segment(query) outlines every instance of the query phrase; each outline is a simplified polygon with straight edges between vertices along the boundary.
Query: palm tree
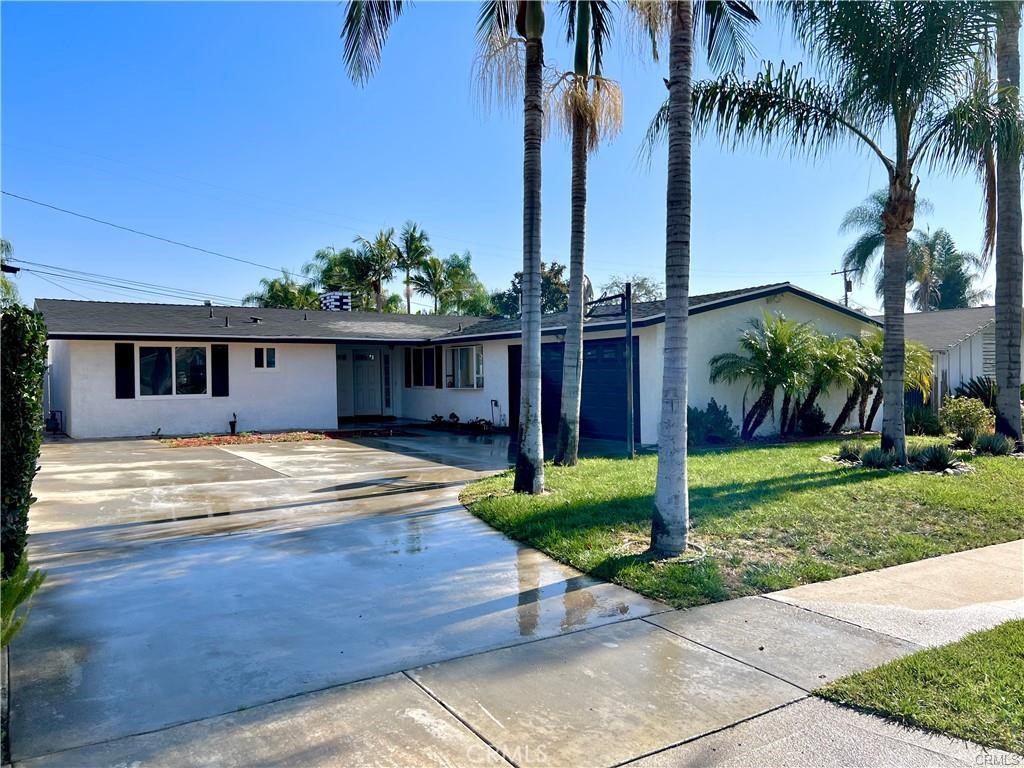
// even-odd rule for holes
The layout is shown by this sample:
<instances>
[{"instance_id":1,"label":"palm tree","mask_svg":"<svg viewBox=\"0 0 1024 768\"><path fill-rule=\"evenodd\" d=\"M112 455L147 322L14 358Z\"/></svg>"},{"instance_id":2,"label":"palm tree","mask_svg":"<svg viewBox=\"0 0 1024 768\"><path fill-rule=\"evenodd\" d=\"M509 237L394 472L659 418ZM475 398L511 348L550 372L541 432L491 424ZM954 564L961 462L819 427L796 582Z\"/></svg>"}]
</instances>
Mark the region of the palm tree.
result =
<instances>
[{"instance_id":1,"label":"palm tree","mask_svg":"<svg viewBox=\"0 0 1024 768\"><path fill-rule=\"evenodd\" d=\"M434 256L429 256L423 260L416 272L410 279L410 283L416 292L432 298L434 315L440 313L448 299L449 287L444 262Z\"/></svg>"},{"instance_id":2,"label":"palm tree","mask_svg":"<svg viewBox=\"0 0 1024 768\"><path fill-rule=\"evenodd\" d=\"M267 308L312 309L320 309L319 295L315 287L309 283L297 283L287 271L283 270L280 278L264 278L260 280L260 289L243 297L244 304Z\"/></svg>"},{"instance_id":3,"label":"palm tree","mask_svg":"<svg viewBox=\"0 0 1024 768\"><path fill-rule=\"evenodd\" d=\"M519 435L514 487L517 492L541 493L544 487L544 475L540 404L541 388L540 362L541 352L540 316L541 198L541 147L543 128L543 37L545 16L543 3L520 0L491 0L482 3L477 26L479 39L487 52L521 42L525 45L524 85L524 197L523 212L524 228L523 247L522 378ZM352 80L364 84L376 69L391 27L406 7L401 0L358 0L348 5L342 32L345 62ZM512 39L513 30L519 40Z\"/></svg>"},{"instance_id":4,"label":"palm tree","mask_svg":"<svg viewBox=\"0 0 1024 768\"><path fill-rule=\"evenodd\" d=\"M579 420L582 382L585 236L588 156L604 140L618 133L622 124L621 95L618 85L602 77L601 70L604 44L609 33L610 13L606 0L570 0L562 4L568 19L568 41L574 43L574 69L562 75L551 90L559 126L571 141L571 197L570 272L559 423L554 461L558 465L573 466L578 462Z\"/></svg>"},{"instance_id":5,"label":"palm tree","mask_svg":"<svg viewBox=\"0 0 1024 768\"><path fill-rule=\"evenodd\" d=\"M354 249L350 248L336 249L331 246L317 250L311 261L304 265L303 271L311 280L313 285L324 290L347 290L351 295L353 309L368 311L375 307L375 297L363 263Z\"/></svg>"},{"instance_id":6,"label":"palm tree","mask_svg":"<svg viewBox=\"0 0 1024 768\"><path fill-rule=\"evenodd\" d=\"M996 377L998 388L996 408L996 431L1023 445L1020 395L1021 383L1022 305L1024 301L1024 251L1022 245L1021 152L1009 142L996 142L996 203L997 207L995 252L996 274L995 301L996 330L995 339ZM1021 3L1015 0L1000 5L1000 15L996 38L996 63L998 90L997 105L1001 112L1016 120L1020 114L1020 63L1019 40L1021 21Z\"/></svg>"},{"instance_id":7,"label":"palm tree","mask_svg":"<svg viewBox=\"0 0 1024 768\"><path fill-rule=\"evenodd\" d=\"M790 320L780 313L773 315L765 313L762 318L749 320L750 328L742 332L739 341L740 353L729 352L716 355L710 360L710 379L711 383L745 381L759 393L757 399L743 417L741 435L744 440L751 440L769 413L773 414L776 391L781 388L784 395L780 426L786 424L792 395L807 388L818 339L818 335L811 324Z\"/></svg>"},{"instance_id":8,"label":"palm tree","mask_svg":"<svg viewBox=\"0 0 1024 768\"><path fill-rule=\"evenodd\" d=\"M909 240L907 277L911 288L910 302L915 309L923 311L963 308L977 305L986 297L987 291L975 287L975 283L980 277L983 262L979 256L959 250L948 231L940 228L933 233L915 231Z\"/></svg>"},{"instance_id":9,"label":"palm tree","mask_svg":"<svg viewBox=\"0 0 1024 768\"><path fill-rule=\"evenodd\" d=\"M396 267L404 272L405 276L404 281L405 297L407 314L411 314L411 273L419 268L426 258L432 255L433 251L427 233L412 221L408 221L404 226L399 237L399 242L397 248Z\"/></svg>"},{"instance_id":10,"label":"palm tree","mask_svg":"<svg viewBox=\"0 0 1024 768\"><path fill-rule=\"evenodd\" d=\"M876 284L883 286L880 258L885 242L882 219L889 197L888 189L880 189L870 194L866 200L848 211L841 222L839 229L839 234L856 233L856 239L842 255L842 270L848 270L852 277L859 284L863 282L872 264L878 263ZM924 199L917 199L915 213L923 215L932 212L932 204Z\"/></svg>"},{"instance_id":11,"label":"palm tree","mask_svg":"<svg viewBox=\"0 0 1024 768\"><path fill-rule=\"evenodd\" d=\"M809 386L796 416L797 423L810 413L820 395L827 395L836 385L851 389L863 375L857 341L851 337L832 336L819 336L816 342L808 378Z\"/></svg>"},{"instance_id":12,"label":"palm tree","mask_svg":"<svg viewBox=\"0 0 1024 768\"><path fill-rule=\"evenodd\" d=\"M398 249L394 241L394 228L380 229L372 240L359 236L354 241L358 247L353 263L353 272L361 278L361 282L369 285L374 295L376 312L383 312L385 303L384 284L392 279L396 265Z\"/></svg>"},{"instance_id":13,"label":"palm tree","mask_svg":"<svg viewBox=\"0 0 1024 768\"><path fill-rule=\"evenodd\" d=\"M927 1L846 3L838 0L790 4L795 30L805 49L817 58L825 79L820 81L802 76L800 67L769 66L751 82L730 75L697 84L694 90L695 120L701 129L716 124L721 135L730 135L735 143L751 139L767 145L779 140L814 156L842 142L858 143L881 161L888 175L888 195L882 217L885 327L882 388L887 393L882 432L882 448L894 452L900 464L907 460L903 399L905 367L903 318L909 233L913 230L919 165L930 161L961 167L970 163L978 135L994 131L1000 122L989 101L967 87L979 48L996 21L993 5L966 1L932 3ZM889 155L882 145L891 143L894 151Z\"/></svg>"},{"instance_id":14,"label":"palm tree","mask_svg":"<svg viewBox=\"0 0 1024 768\"><path fill-rule=\"evenodd\" d=\"M447 284L448 294L456 314L462 314L464 301L477 289L479 282L472 268L471 254L467 251L462 254L451 254L444 261L444 277Z\"/></svg>"},{"instance_id":15,"label":"palm tree","mask_svg":"<svg viewBox=\"0 0 1024 768\"><path fill-rule=\"evenodd\" d=\"M742 62L744 52L749 49L748 28L758 20L748 4L736 0L674 0L668 3L633 0L629 5L650 32L653 43L667 27L669 34L669 95L659 124L668 141L668 167L666 191L666 291L661 416L658 431L658 463L651 535L651 553L661 556L676 556L686 550L689 525L689 505L687 467L687 335L689 288L691 187L692 80L695 15L701 22L701 34L711 65L719 69Z\"/></svg>"}]
</instances>

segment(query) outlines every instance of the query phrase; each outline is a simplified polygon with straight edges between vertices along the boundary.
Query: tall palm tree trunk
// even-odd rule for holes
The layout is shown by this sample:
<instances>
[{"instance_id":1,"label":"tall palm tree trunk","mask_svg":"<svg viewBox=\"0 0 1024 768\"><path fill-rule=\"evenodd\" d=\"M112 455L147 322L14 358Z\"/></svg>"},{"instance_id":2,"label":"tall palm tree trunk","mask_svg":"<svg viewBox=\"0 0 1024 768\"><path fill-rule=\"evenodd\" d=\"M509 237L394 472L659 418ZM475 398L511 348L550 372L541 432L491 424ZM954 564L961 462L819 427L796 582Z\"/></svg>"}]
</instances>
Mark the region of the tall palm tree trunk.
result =
<instances>
[{"instance_id":1,"label":"tall palm tree trunk","mask_svg":"<svg viewBox=\"0 0 1024 768\"><path fill-rule=\"evenodd\" d=\"M693 27L691 0L676 0L672 5L669 74L669 103L666 250L666 291L661 415L658 433L658 462L651 539L651 552L669 556L682 553L687 545L689 517L687 461L687 348L692 188L691 181Z\"/></svg>"},{"instance_id":2,"label":"tall palm tree trunk","mask_svg":"<svg viewBox=\"0 0 1024 768\"><path fill-rule=\"evenodd\" d=\"M514 484L514 491L536 494L544 491L544 476L541 413L541 152L543 125L543 48L541 36L543 32L543 11L540 3L528 3L525 11L527 24L525 66L524 130L524 216L522 300L522 349L521 394L518 447Z\"/></svg>"},{"instance_id":3,"label":"tall palm tree trunk","mask_svg":"<svg viewBox=\"0 0 1024 768\"><path fill-rule=\"evenodd\" d=\"M906 298L906 276L909 232L913 229L915 197L909 168L899 163L890 178L889 196L883 216L884 249L883 254L883 283L884 335L882 355L882 381L881 392L884 403L881 442L882 449L895 453L899 464L906 462L906 448L904 392L906 354L905 349L904 310Z\"/></svg>"},{"instance_id":4,"label":"tall palm tree trunk","mask_svg":"<svg viewBox=\"0 0 1024 768\"><path fill-rule=\"evenodd\" d=\"M1019 156L999 149L996 162L997 210L995 261L996 267L995 308L996 327L995 336L995 360L998 389L996 401L996 431L1022 445L1020 392L1021 380L1022 308L1024 300L1024 255L1022 251L1021 169ZM1002 88L1012 88L1013 92L1000 94L1000 106L1004 109L1019 110L1020 71L1019 37L1021 22L1021 3L1006 3L1001 9L1001 21L996 40L996 60L998 85Z\"/></svg>"},{"instance_id":5,"label":"tall palm tree trunk","mask_svg":"<svg viewBox=\"0 0 1024 768\"><path fill-rule=\"evenodd\" d=\"M407 268L405 272L404 290L407 309L407 314L411 314L411 298L412 292L410 282L410 274L411 270ZM436 307L435 312L436 314Z\"/></svg>"},{"instance_id":6,"label":"tall palm tree trunk","mask_svg":"<svg viewBox=\"0 0 1024 768\"><path fill-rule=\"evenodd\" d=\"M583 298L587 180L587 126L583 117L578 115L573 120L572 151L570 270L568 298L568 313L564 346L560 417L554 463L572 467L578 462L579 420L581 397L583 357Z\"/></svg>"}]
</instances>

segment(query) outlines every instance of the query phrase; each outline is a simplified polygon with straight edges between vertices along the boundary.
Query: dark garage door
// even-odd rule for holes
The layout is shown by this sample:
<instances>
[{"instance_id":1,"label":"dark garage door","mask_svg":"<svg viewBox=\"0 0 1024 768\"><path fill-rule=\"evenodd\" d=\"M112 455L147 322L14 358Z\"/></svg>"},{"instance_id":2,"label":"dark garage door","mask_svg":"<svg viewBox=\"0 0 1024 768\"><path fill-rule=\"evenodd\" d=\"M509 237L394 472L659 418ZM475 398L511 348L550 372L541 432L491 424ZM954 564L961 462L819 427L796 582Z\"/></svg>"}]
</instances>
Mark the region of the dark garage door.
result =
<instances>
[{"instance_id":1,"label":"dark garage door","mask_svg":"<svg viewBox=\"0 0 1024 768\"><path fill-rule=\"evenodd\" d=\"M581 410L581 437L603 439L624 440L626 432L626 357L624 340L620 339L588 340L584 344L584 359ZM542 420L544 432L557 433L560 410L562 371L564 347L563 343L554 342L542 344ZM519 344L508 347L509 367L510 422L515 433L518 426L522 348ZM634 373L633 377L634 399L634 436L640 442L639 349L638 339L634 336Z\"/></svg>"}]
</instances>

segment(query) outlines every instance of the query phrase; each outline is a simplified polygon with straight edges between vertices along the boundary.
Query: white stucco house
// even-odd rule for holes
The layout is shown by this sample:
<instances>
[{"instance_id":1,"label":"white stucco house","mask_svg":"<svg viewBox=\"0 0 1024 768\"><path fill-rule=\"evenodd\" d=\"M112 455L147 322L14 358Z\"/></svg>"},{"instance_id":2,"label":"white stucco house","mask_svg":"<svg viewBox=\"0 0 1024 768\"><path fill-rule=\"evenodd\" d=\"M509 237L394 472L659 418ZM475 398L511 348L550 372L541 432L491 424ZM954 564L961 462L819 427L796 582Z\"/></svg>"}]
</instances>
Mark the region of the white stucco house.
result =
<instances>
[{"instance_id":1,"label":"white stucco house","mask_svg":"<svg viewBox=\"0 0 1024 768\"><path fill-rule=\"evenodd\" d=\"M995 377L995 310L993 305L969 308L910 313L904 315L906 339L921 343L931 351L933 359L933 391L938 395L929 399L933 410L938 411L944 397L955 392L958 387L975 377Z\"/></svg>"},{"instance_id":2,"label":"white stucco house","mask_svg":"<svg viewBox=\"0 0 1024 768\"><path fill-rule=\"evenodd\" d=\"M50 360L47 408L62 411L64 431L73 438L89 438L226 432L235 414L239 430L335 429L344 421L393 417L428 421L434 415L489 419L496 425L514 427L519 414L520 320L443 316L103 302L40 299L35 304L47 322ZM691 297L689 347L689 403L703 408L713 396L740 423L745 395L744 384L709 384L708 365L714 354L734 349L745 324L767 311L814 324L821 333L855 336L880 324L874 319L786 282ZM626 371L623 316L602 310L586 321L581 433L586 437L618 439L625 436ZM636 437L643 444L655 443L660 410L664 316L663 301L634 304L634 417ZM544 316L542 413L546 431L557 429L565 314ZM846 393L836 392L818 401L830 417L839 412ZM761 432L777 430L769 421Z\"/></svg>"}]
</instances>

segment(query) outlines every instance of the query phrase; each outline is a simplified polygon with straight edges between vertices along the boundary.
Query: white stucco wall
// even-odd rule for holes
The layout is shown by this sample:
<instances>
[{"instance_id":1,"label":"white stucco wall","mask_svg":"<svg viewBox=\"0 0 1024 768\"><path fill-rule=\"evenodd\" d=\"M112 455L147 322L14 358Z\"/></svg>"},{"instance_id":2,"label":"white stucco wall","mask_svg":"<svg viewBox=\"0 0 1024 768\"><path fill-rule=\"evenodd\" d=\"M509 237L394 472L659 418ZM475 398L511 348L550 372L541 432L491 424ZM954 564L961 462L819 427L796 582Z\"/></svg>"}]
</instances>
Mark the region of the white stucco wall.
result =
<instances>
[{"instance_id":1,"label":"white stucco wall","mask_svg":"<svg viewBox=\"0 0 1024 768\"><path fill-rule=\"evenodd\" d=\"M209 393L209 370L207 395L154 397L137 395L134 399L115 399L114 341L50 341L52 351L67 345L69 377L62 377L68 390L66 413L68 435L79 438L141 436L151 435L159 428L162 434L226 433L233 412L238 414L238 431L254 430L263 431L306 428L315 429L337 428L337 407L335 349L334 344L270 344L277 349L277 367L273 369L255 369L253 347L267 344L229 343L229 396L213 398ZM192 345L182 342L163 342L154 339L145 345Z\"/></svg>"},{"instance_id":2,"label":"white stucco wall","mask_svg":"<svg viewBox=\"0 0 1024 768\"><path fill-rule=\"evenodd\" d=\"M464 389L425 387L404 387L404 352L398 348L394 358L396 366L397 413L404 417L429 421L433 415L438 414L446 418L454 411L463 422L478 418L492 420L497 426L507 426L509 417L508 396L508 347L510 343L518 345L518 340L500 340L443 346L445 365L447 370L449 351L452 346L469 346L480 344L483 349L484 388L480 389ZM497 400L498 406L492 407L491 400Z\"/></svg>"},{"instance_id":3,"label":"white stucco wall","mask_svg":"<svg viewBox=\"0 0 1024 768\"><path fill-rule=\"evenodd\" d=\"M764 312L780 312L788 318L803 322L811 322L820 333L855 336L876 326L787 292L781 295L728 306L691 316L688 334L688 400L690 406L704 408L713 396L719 405L725 405L737 426L742 422L745 384L710 383L710 361L716 354L738 350L738 338L751 319L760 318ZM660 409L662 371L659 364L647 373L641 368L643 442L655 442ZM817 401L829 419L835 419L845 401L846 393L836 390L825 396L820 396ZM778 433L778 425L769 417L758 431L759 436ZM663 342L663 326L658 326L659 338L651 344L659 351ZM748 406L757 398L759 392L746 392L746 402ZM781 410L782 395L779 391L776 398L776 418ZM654 360L641 351L641 359Z\"/></svg>"},{"instance_id":4,"label":"white stucco wall","mask_svg":"<svg viewBox=\"0 0 1024 768\"><path fill-rule=\"evenodd\" d=\"M69 425L71 417L69 405L69 383L71 379L69 342L61 340L55 340L48 343L48 362L50 366L48 385L49 390L46 410L63 410L63 421L65 432L70 429Z\"/></svg>"}]
</instances>

